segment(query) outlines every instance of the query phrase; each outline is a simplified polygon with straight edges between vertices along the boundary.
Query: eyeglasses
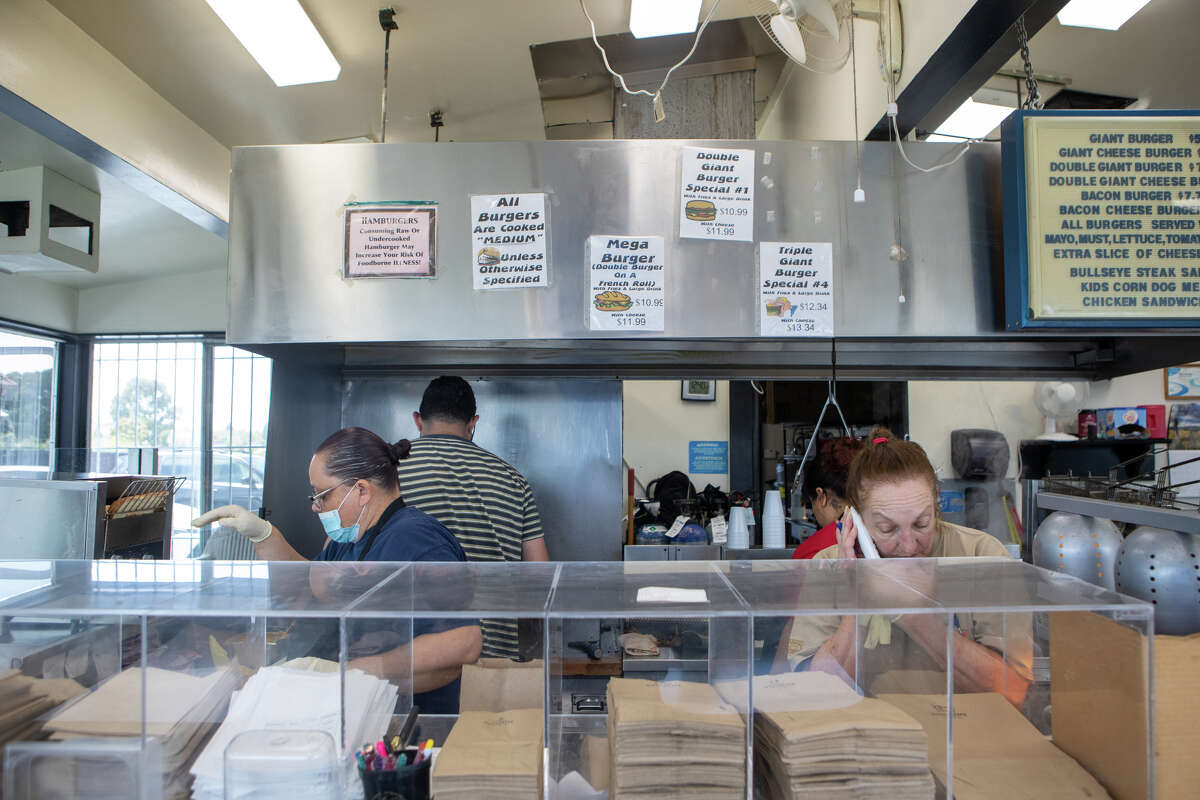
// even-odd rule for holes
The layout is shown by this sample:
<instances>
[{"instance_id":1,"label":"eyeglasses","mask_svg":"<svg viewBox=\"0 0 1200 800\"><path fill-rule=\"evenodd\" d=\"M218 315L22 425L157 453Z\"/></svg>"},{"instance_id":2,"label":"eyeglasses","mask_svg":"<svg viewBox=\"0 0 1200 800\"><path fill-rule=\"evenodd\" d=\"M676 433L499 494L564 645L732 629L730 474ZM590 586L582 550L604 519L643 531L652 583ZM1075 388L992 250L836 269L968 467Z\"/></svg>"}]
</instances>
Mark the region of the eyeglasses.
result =
<instances>
[{"instance_id":1,"label":"eyeglasses","mask_svg":"<svg viewBox=\"0 0 1200 800\"><path fill-rule=\"evenodd\" d=\"M335 489L348 483L356 482L357 478L352 480L348 479L340 482L329 488L306 497L310 500L310 505L317 507L318 509L323 508L324 500L324 496L331 492Z\"/></svg>"}]
</instances>

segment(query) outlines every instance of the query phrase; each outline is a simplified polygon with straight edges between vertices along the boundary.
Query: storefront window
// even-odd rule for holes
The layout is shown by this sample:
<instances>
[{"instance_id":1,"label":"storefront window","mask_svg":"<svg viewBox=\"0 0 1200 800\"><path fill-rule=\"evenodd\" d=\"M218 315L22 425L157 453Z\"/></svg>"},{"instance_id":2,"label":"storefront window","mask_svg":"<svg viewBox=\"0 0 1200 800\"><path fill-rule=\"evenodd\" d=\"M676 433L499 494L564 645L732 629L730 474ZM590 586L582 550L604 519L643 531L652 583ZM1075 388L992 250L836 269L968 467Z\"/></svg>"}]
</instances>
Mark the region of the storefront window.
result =
<instances>
[{"instance_id":1,"label":"storefront window","mask_svg":"<svg viewBox=\"0 0 1200 800\"><path fill-rule=\"evenodd\" d=\"M246 351L192 337L96 341L93 356L89 471L126 472L137 468L137 448L157 448L158 474L185 478L175 495L171 557L191 558L203 554L207 535L189 525L192 519L211 508L235 502L253 510L261 507L270 388L271 360Z\"/></svg>"},{"instance_id":2,"label":"storefront window","mask_svg":"<svg viewBox=\"0 0 1200 800\"><path fill-rule=\"evenodd\" d=\"M54 446L58 344L54 340L0 330L0 476L10 478L46 478L50 470L50 458Z\"/></svg>"}]
</instances>

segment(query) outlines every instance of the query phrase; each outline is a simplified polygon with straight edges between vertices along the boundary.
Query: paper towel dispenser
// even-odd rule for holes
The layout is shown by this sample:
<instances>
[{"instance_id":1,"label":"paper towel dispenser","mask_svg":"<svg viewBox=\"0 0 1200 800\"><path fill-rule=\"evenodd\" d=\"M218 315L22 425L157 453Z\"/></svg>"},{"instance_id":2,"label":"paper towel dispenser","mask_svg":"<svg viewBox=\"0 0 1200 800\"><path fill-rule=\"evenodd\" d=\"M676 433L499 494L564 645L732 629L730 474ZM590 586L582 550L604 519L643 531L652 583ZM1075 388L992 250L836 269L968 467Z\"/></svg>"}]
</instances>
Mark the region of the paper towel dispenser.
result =
<instances>
[{"instance_id":1,"label":"paper towel dispenser","mask_svg":"<svg viewBox=\"0 0 1200 800\"><path fill-rule=\"evenodd\" d=\"M1007 472L1010 457L1008 444L1004 436L999 431L984 429L958 429L951 432L951 457L952 465L958 477L969 480L996 480L1004 478Z\"/></svg>"}]
</instances>

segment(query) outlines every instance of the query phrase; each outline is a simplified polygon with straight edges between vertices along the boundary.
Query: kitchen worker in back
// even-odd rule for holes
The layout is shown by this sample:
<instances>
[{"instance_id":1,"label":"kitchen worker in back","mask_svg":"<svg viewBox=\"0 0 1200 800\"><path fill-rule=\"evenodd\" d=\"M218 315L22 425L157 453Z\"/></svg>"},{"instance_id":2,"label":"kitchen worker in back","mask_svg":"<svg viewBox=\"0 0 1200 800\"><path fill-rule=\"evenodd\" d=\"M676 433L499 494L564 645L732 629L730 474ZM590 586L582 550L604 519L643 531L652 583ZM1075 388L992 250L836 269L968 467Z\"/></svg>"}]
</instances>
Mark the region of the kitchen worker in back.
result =
<instances>
[{"instance_id":1,"label":"kitchen worker in back","mask_svg":"<svg viewBox=\"0 0 1200 800\"><path fill-rule=\"evenodd\" d=\"M467 557L451 532L437 520L406 504L400 493L395 467L407 457L410 443L403 440L392 446L367 429L352 427L336 431L315 450L308 469L312 493L308 498L328 537L315 562L463 562ZM414 700L426 713L456 713L461 665L478 660L483 636L479 625L471 620L421 620L414 621L411 642L401 642L403 625L362 625L361 642L350 641L351 666L388 678L406 678L412 665ZM275 526L240 506L232 505L212 510L192 522L196 528L213 523L236 530L253 543L257 559L272 561L306 561L286 540ZM314 567L309 576L313 591L318 597L336 594L366 569L321 569Z\"/></svg>"},{"instance_id":2,"label":"kitchen worker in back","mask_svg":"<svg viewBox=\"0 0 1200 800\"><path fill-rule=\"evenodd\" d=\"M987 557L1007 560L1009 556L1000 541L986 533L945 522L937 514L938 487L934 470L920 445L898 439L889 431L878 427L850 464L846 487L847 500L859 512L882 559ZM822 670L850 680L856 674L871 694L887 691L916 692L944 692L946 684L947 623L940 614L909 614L897 616L795 617L785 641L788 666L795 670ZM1019 707L1028 689L1032 656L1032 620L1029 614L960 613L954 616L953 657L954 681L959 692L999 692ZM910 605L914 597L935 595L936 565L916 561L900 578L912 589L903 588L888 576L864 576L882 598L893 592L898 606ZM857 530L848 512L841 517L836 542L815 554L814 559L854 559ZM856 652L861 652L862 664L856 664Z\"/></svg>"},{"instance_id":3,"label":"kitchen worker in back","mask_svg":"<svg viewBox=\"0 0 1200 800\"><path fill-rule=\"evenodd\" d=\"M848 504L846 497L846 484L850 463L862 446L862 441L849 437L837 437L819 441L812 463L804 468L801 489L801 499L810 505L819 529L799 545L793 553L792 559L808 559L837 542L837 522Z\"/></svg>"},{"instance_id":4,"label":"kitchen worker in back","mask_svg":"<svg viewBox=\"0 0 1200 800\"><path fill-rule=\"evenodd\" d=\"M407 502L441 522L455 534L469 561L547 561L548 555L538 508L528 482L513 466L471 441L479 419L472 387L459 376L441 376L428 383L419 408L412 416L421 437L413 441L409 457L398 464L399 485ZM515 620L483 620L483 655L514 658L518 657L518 634Z\"/></svg>"}]
</instances>

